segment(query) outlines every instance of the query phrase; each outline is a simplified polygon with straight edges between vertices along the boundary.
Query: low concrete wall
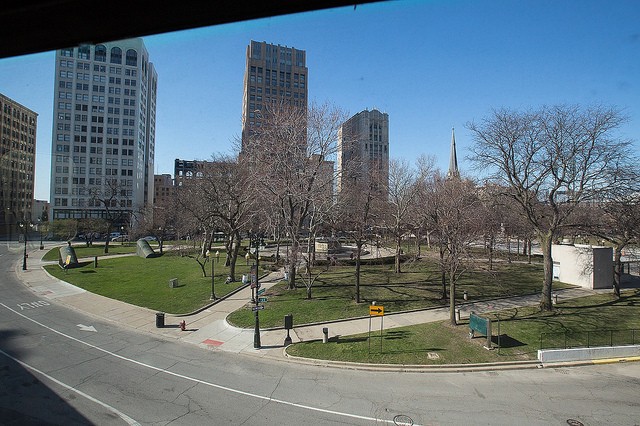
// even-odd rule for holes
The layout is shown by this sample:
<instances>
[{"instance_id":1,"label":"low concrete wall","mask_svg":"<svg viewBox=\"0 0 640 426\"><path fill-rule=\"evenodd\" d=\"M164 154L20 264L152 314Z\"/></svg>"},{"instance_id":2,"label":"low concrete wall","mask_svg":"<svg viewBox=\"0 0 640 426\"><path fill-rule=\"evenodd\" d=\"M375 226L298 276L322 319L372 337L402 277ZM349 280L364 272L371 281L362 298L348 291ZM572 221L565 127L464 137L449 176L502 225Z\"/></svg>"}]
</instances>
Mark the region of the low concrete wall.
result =
<instances>
[{"instance_id":1,"label":"low concrete wall","mask_svg":"<svg viewBox=\"0 0 640 426\"><path fill-rule=\"evenodd\" d=\"M543 363L573 361L586 361L595 359L618 358L625 357L640 356L640 345L632 345L628 346L599 347L585 348L558 349L546 350L538 350L538 360Z\"/></svg>"}]
</instances>

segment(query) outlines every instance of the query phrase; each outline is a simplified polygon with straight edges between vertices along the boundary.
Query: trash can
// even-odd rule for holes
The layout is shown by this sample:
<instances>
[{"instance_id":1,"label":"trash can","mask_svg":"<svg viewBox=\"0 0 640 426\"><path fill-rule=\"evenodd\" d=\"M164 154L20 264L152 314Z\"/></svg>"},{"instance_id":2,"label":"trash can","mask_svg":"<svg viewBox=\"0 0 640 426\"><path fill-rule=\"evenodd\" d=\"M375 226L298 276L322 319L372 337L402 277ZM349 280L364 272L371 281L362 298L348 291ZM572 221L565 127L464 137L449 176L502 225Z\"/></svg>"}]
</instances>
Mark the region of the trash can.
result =
<instances>
[{"instance_id":1,"label":"trash can","mask_svg":"<svg viewBox=\"0 0 640 426\"><path fill-rule=\"evenodd\" d=\"M156 327L159 328L164 328L164 324L165 314L162 312L157 312L156 315Z\"/></svg>"},{"instance_id":2,"label":"trash can","mask_svg":"<svg viewBox=\"0 0 640 426\"><path fill-rule=\"evenodd\" d=\"M289 330L293 328L293 315L291 314L287 314L289 315L285 315L284 320L284 325L285 329Z\"/></svg>"}]
</instances>

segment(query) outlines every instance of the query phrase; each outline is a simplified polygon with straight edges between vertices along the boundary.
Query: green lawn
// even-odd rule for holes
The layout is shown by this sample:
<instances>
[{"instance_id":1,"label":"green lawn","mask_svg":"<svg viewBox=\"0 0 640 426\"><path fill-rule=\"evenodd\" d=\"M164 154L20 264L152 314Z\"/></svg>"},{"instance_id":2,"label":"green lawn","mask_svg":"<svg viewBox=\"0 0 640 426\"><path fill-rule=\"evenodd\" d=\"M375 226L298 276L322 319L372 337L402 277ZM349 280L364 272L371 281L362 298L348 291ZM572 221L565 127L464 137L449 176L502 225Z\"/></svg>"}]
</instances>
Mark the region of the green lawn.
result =
<instances>
[{"instance_id":1,"label":"green lawn","mask_svg":"<svg viewBox=\"0 0 640 426\"><path fill-rule=\"evenodd\" d=\"M260 325L264 328L282 326L284 315L293 314L295 323L300 324L354 317L367 316L369 304L374 301L383 306L386 313L448 305L448 299L443 300L439 274L435 262L425 259L405 264L401 274L394 274L392 265L374 265L364 267L361 276L361 304L355 304L354 266L337 266L321 273L312 288L312 300L306 299L306 289L302 281L297 281L298 289L288 290L284 281L267 290L263 295L269 299L265 304L265 309L260 312ZM462 276L458 284L457 297L462 302L464 290L468 292L468 301L535 293L541 291L542 273L542 264L510 263L503 262L496 264L493 271L487 271L480 265ZM255 320L249 303L245 308L231 314L228 318L229 322L240 327L252 327ZM568 287L558 282L555 288ZM316 269L314 273L322 271L323 267Z\"/></svg>"},{"instance_id":2,"label":"green lawn","mask_svg":"<svg viewBox=\"0 0 640 426\"><path fill-rule=\"evenodd\" d=\"M135 253L136 251L136 242L126 242L123 244L119 242L109 242L109 253L105 254L104 251L104 242L100 242L98 243L93 243L93 246L88 246L84 243L76 243L72 244L78 259L99 256L104 256L120 254ZM59 246L48 251L42 258L44 261L57 261L59 258ZM150 242L151 247L156 250L158 246L156 242Z\"/></svg>"},{"instance_id":3,"label":"green lawn","mask_svg":"<svg viewBox=\"0 0 640 426\"><path fill-rule=\"evenodd\" d=\"M194 259L180 256L176 253L166 252L163 256L145 259L134 255L124 257L99 259L97 268L94 268L93 262L86 262L79 267L70 269L66 272L57 265L45 266L48 272L60 279L97 294L143 307L174 314L188 313L209 304L211 291L210 263L206 264L207 277L202 277L201 269ZM228 284L223 283L229 273L221 261L215 265L215 289L217 298L241 286L240 281ZM236 268L237 275L249 272L247 268L242 261ZM178 278L179 287L170 289L168 281L173 278ZM84 257L80 250L77 257Z\"/></svg>"},{"instance_id":4,"label":"green lawn","mask_svg":"<svg viewBox=\"0 0 640 426\"><path fill-rule=\"evenodd\" d=\"M632 344L631 336L635 335L635 344L640 343L640 292L635 290L624 291L622 299L617 299L610 293L566 301L558 304L553 312L540 312L534 307L507 310L493 315L493 344L497 347L498 325L498 316L500 320L501 349L485 350L486 337L469 338L467 321L453 328L447 321L399 328L383 331L381 342L379 330L372 330L371 335L365 334L343 337L325 344L318 341L298 343L288 347L287 351L290 355L318 359L342 361L398 364L435 365L527 360L537 359L541 333L555 333L557 340L563 340L564 331L568 331L570 336L582 336L581 346L586 344L586 331L604 330L600 333L591 333L591 346L608 344L609 330L627 330L614 337L614 342ZM602 340L598 342L598 336L604 336Z\"/></svg>"}]
</instances>

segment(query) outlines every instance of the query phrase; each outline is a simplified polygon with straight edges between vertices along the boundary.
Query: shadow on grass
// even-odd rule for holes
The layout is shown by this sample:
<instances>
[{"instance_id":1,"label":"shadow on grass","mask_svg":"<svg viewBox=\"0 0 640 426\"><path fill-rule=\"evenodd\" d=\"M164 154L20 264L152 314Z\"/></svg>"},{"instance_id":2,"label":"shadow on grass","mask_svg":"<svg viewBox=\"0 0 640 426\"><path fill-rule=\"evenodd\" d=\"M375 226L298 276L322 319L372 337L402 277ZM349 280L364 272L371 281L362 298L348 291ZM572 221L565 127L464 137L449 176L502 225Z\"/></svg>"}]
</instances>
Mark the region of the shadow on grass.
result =
<instances>
[{"instance_id":1,"label":"shadow on grass","mask_svg":"<svg viewBox=\"0 0 640 426\"><path fill-rule=\"evenodd\" d=\"M336 336L329 339L330 342L341 343L355 343L367 341L367 337L344 337Z\"/></svg>"},{"instance_id":2,"label":"shadow on grass","mask_svg":"<svg viewBox=\"0 0 640 426\"><path fill-rule=\"evenodd\" d=\"M510 348L527 346L527 344L505 334L501 334L500 336L492 336L492 343L496 345L500 345L501 348Z\"/></svg>"},{"instance_id":3,"label":"shadow on grass","mask_svg":"<svg viewBox=\"0 0 640 426\"><path fill-rule=\"evenodd\" d=\"M442 353L448 351L444 348L431 347L433 348L415 348L403 350L389 350L386 348L382 349L384 354L412 354L429 353L433 352Z\"/></svg>"},{"instance_id":4,"label":"shadow on grass","mask_svg":"<svg viewBox=\"0 0 640 426\"><path fill-rule=\"evenodd\" d=\"M388 331L384 337L385 340L392 340L403 339L411 336L412 334L411 332L403 330L391 330L393 331Z\"/></svg>"}]
</instances>

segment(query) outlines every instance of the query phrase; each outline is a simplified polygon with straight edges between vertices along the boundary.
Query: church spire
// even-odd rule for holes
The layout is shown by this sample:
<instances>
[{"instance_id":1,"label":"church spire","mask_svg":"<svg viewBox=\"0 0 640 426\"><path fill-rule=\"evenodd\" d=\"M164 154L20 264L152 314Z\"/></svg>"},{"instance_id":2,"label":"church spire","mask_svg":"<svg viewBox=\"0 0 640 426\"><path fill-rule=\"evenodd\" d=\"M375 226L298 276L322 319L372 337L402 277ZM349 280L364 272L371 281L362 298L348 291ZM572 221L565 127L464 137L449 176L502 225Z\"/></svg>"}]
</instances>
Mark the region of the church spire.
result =
<instances>
[{"instance_id":1,"label":"church spire","mask_svg":"<svg viewBox=\"0 0 640 426\"><path fill-rule=\"evenodd\" d=\"M458 168L457 157L455 139L454 128L452 128L451 146L450 151L450 155L449 168L447 174L447 179L456 178L460 177L459 169Z\"/></svg>"}]
</instances>

